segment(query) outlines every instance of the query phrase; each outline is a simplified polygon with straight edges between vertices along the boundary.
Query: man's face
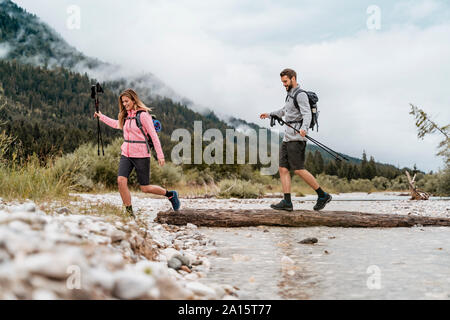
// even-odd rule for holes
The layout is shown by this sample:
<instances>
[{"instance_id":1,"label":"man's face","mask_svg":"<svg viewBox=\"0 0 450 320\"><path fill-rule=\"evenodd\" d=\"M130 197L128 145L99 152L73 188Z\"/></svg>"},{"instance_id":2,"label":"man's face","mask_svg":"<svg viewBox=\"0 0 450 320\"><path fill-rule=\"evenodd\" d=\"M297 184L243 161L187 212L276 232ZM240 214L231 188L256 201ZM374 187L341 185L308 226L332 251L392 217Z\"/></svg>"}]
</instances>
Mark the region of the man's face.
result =
<instances>
[{"instance_id":1,"label":"man's face","mask_svg":"<svg viewBox=\"0 0 450 320\"><path fill-rule=\"evenodd\" d=\"M292 89L293 87L293 83L295 80L295 78L289 79L289 77L288 76L284 76L280 78L282 79L281 80L283 84L286 89L286 91L288 91Z\"/></svg>"}]
</instances>

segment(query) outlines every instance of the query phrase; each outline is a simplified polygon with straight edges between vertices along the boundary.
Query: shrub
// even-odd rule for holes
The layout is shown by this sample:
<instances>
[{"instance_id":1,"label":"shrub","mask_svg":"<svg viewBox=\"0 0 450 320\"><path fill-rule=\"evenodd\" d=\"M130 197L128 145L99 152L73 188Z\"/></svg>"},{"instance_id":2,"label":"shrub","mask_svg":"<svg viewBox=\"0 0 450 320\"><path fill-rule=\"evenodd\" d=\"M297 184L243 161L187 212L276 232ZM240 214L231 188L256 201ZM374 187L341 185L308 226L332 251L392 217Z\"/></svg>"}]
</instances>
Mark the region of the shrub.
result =
<instances>
[{"instance_id":1,"label":"shrub","mask_svg":"<svg viewBox=\"0 0 450 320\"><path fill-rule=\"evenodd\" d=\"M252 176L251 179L252 182L261 184L266 185L271 185L279 182L272 177L274 176L267 175L263 175L259 172L261 171L255 171Z\"/></svg>"},{"instance_id":2,"label":"shrub","mask_svg":"<svg viewBox=\"0 0 450 320\"><path fill-rule=\"evenodd\" d=\"M384 177L374 177L376 178L372 179L372 183L375 189L378 190L388 190L390 187L391 185L390 180Z\"/></svg>"},{"instance_id":3,"label":"shrub","mask_svg":"<svg viewBox=\"0 0 450 320\"><path fill-rule=\"evenodd\" d=\"M350 188L352 192L369 192L374 191L375 188L374 187L370 180L366 179L357 179L355 180L351 180L350 183Z\"/></svg>"},{"instance_id":4,"label":"shrub","mask_svg":"<svg viewBox=\"0 0 450 320\"><path fill-rule=\"evenodd\" d=\"M447 167L439 176L439 180L437 190L438 195L446 196L450 196L450 167Z\"/></svg>"},{"instance_id":5,"label":"shrub","mask_svg":"<svg viewBox=\"0 0 450 320\"><path fill-rule=\"evenodd\" d=\"M264 185L256 183L253 183L249 181L237 180L232 180L226 179L219 182L220 191L218 196L221 198L247 198L245 199L252 198L258 198L264 196Z\"/></svg>"},{"instance_id":6,"label":"shrub","mask_svg":"<svg viewBox=\"0 0 450 320\"><path fill-rule=\"evenodd\" d=\"M190 169L186 171L183 175L183 180L189 185L196 185L198 186L211 183L214 182L213 176L208 167L206 170L199 171L196 169Z\"/></svg>"}]
</instances>

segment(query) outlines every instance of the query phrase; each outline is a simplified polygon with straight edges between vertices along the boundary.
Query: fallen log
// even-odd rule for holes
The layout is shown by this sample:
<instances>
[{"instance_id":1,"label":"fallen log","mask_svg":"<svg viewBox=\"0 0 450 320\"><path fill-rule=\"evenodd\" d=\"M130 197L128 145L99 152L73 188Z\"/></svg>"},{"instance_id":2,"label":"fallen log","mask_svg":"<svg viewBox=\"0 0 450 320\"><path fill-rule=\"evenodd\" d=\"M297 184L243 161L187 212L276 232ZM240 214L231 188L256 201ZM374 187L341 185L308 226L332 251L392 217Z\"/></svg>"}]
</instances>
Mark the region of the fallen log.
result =
<instances>
[{"instance_id":1,"label":"fallen log","mask_svg":"<svg viewBox=\"0 0 450 320\"><path fill-rule=\"evenodd\" d=\"M196 209L184 209L176 212L172 211L159 212L155 220L156 223L175 225L181 226L190 223L198 226L213 227L239 227L262 226L297 227L310 227L319 226L352 228L350 227L367 228L381 228L412 227L417 225L426 226L450 226L450 218L437 218L407 215L385 214L372 214L356 212L340 211L321 211L297 210L292 212L276 211L268 209L248 210Z\"/></svg>"}]
</instances>

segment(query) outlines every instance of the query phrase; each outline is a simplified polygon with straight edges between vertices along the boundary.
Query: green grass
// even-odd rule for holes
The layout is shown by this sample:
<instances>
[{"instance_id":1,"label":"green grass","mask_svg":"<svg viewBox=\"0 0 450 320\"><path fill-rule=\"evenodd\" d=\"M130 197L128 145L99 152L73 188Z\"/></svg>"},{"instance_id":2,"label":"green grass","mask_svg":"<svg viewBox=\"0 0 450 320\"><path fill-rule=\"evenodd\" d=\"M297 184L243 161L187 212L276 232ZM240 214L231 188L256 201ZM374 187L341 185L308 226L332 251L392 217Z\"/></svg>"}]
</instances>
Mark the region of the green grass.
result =
<instances>
[{"instance_id":1,"label":"green grass","mask_svg":"<svg viewBox=\"0 0 450 320\"><path fill-rule=\"evenodd\" d=\"M65 208L69 210L69 212L60 214L72 214L98 216L108 218L112 221L120 220L123 222L129 222L132 218L126 214L124 209L122 207L98 201L99 202L88 201L76 196L67 196L67 197L49 201L40 201L39 204L40 209L48 214L52 214L56 212L61 208Z\"/></svg>"},{"instance_id":2,"label":"green grass","mask_svg":"<svg viewBox=\"0 0 450 320\"><path fill-rule=\"evenodd\" d=\"M6 200L19 199L42 200L60 198L66 197L71 190L70 180L65 179L65 175L57 176L53 173L51 166L45 167L40 167L38 159L34 159L26 163L23 167L15 166L10 167L0 164L0 196Z\"/></svg>"},{"instance_id":3,"label":"green grass","mask_svg":"<svg viewBox=\"0 0 450 320\"><path fill-rule=\"evenodd\" d=\"M36 155L22 162L17 160L20 149L11 150L12 146L16 145L13 138L8 137L4 132L0 132L0 197L7 201L29 199L38 203L51 200L67 200L70 193L77 192L99 194L109 192L118 192L117 183L117 169L120 157L120 146L123 140L117 139L105 149L105 156L99 157L95 146L91 144L81 146L74 152L55 159L50 159L44 167ZM270 176L262 176L256 171L251 171L250 167L244 168L242 175L236 177L232 175L220 181L214 181L213 174L209 169L201 171L194 167L183 172L182 168L171 163L167 163L164 167L159 167L156 161L152 158L151 165L151 184L159 185L170 190L178 190L181 197L189 197L214 196L222 198L261 198L267 193L282 193L280 180ZM332 193L392 191L408 191L407 178L403 175L391 180L381 177L376 177L371 180L360 179L352 180L321 174L315 177L323 189ZM448 170L432 175L417 175L417 186L423 190L438 195L449 195L450 173ZM299 196L315 193L304 181L295 175L292 179L292 193ZM97 215L108 215L108 212L114 212L113 216L121 216L113 207L102 205L96 209ZM129 186L131 191L139 191L135 171L129 178ZM84 210L89 213L92 208ZM153 197L146 193L145 197Z\"/></svg>"}]
</instances>

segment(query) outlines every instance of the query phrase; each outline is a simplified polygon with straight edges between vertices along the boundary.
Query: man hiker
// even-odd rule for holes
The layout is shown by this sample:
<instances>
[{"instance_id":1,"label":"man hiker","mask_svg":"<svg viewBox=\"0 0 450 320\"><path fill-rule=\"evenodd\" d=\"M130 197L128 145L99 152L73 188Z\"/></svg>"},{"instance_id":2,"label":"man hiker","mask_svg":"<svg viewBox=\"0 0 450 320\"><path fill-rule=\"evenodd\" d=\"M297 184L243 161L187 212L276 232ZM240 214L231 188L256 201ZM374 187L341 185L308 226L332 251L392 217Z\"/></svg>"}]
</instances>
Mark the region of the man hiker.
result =
<instances>
[{"instance_id":1,"label":"man hiker","mask_svg":"<svg viewBox=\"0 0 450 320\"><path fill-rule=\"evenodd\" d=\"M285 106L281 109L270 114L266 113L260 115L261 120L275 116L280 118L285 117L285 121L300 132L300 134L291 128L286 126L284 138L280 149L279 164L279 170L280 178L284 195L284 199L279 203L270 207L276 210L280 210L293 211L293 205L291 199L291 179L290 170L294 170L295 174L302 178L318 195L318 200L313 210L322 210L332 199L331 195L323 191L312 174L305 169L305 152L307 139L305 138L309 129L312 117L308 96L305 92L296 93L300 88L297 82L297 75L295 71L291 69L285 69L280 74L281 80L287 91L288 95ZM296 95L299 108L295 107L294 100Z\"/></svg>"}]
</instances>

